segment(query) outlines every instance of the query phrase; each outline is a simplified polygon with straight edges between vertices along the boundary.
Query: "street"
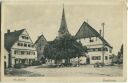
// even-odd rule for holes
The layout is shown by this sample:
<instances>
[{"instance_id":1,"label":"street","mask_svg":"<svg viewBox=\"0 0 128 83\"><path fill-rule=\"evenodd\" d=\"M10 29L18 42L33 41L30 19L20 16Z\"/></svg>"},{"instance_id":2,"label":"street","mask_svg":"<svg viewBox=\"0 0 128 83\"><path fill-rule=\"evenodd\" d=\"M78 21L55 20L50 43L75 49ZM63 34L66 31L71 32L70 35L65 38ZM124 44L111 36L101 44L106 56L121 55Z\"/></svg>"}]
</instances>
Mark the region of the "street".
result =
<instances>
[{"instance_id":1,"label":"street","mask_svg":"<svg viewBox=\"0 0 128 83\"><path fill-rule=\"evenodd\" d=\"M79 67L70 67L54 68L45 68L42 66L32 66L25 68L20 69L16 69L15 72L17 71L18 72L21 72L17 74L17 73L14 75L13 73L13 76L27 76L30 77L28 76L32 77L31 76L35 77L34 76L36 77L40 76L47 77L60 77L67 76L65 77L70 76L70 77L73 76L77 76L75 77L79 76L77 77L82 76L82 77L85 76L89 76L87 77L91 76L89 77L98 76L100 77L101 75L102 77L105 76L103 77L108 76L112 77L115 76L122 76L123 72L123 71L122 67L116 66L105 66L101 68L94 68L93 65L82 65ZM29 72L27 73L24 72Z\"/></svg>"}]
</instances>

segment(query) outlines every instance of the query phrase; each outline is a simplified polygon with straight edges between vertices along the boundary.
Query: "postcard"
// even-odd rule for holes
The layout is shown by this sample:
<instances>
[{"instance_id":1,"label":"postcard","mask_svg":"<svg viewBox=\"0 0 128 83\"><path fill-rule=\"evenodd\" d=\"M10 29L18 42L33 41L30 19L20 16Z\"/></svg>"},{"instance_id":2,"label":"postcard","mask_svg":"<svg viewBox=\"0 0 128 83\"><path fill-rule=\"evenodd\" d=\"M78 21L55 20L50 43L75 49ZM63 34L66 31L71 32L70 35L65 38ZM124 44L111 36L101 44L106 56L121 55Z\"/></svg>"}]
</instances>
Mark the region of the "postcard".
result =
<instances>
[{"instance_id":1,"label":"postcard","mask_svg":"<svg viewBox=\"0 0 128 83\"><path fill-rule=\"evenodd\" d=\"M122 82L126 81L127 65L126 54L127 56L126 49L127 51L126 42L126 0L92 0L94 1L86 0L29 0L23 1L14 0L8 1L10 0L5 0L2 2L1 39L1 81L4 82L42 82L46 83L53 82L61 83L68 82L72 83L76 82L80 83L87 82L118 82L122 81Z\"/></svg>"}]
</instances>

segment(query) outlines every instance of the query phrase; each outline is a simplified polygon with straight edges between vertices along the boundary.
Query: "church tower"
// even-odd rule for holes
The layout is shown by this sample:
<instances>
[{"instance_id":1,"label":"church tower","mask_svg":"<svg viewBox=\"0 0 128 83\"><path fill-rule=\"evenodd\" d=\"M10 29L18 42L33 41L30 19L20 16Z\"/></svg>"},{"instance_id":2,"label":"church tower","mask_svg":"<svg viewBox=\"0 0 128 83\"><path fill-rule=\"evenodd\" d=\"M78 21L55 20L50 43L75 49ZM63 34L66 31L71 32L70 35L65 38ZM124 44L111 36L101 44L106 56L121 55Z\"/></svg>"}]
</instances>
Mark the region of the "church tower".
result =
<instances>
[{"instance_id":1,"label":"church tower","mask_svg":"<svg viewBox=\"0 0 128 83\"><path fill-rule=\"evenodd\" d=\"M62 16L61 23L58 33L59 37L61 37L65 35L68 35L69 33L67 26L65 15L64 7L63 5L63 9Z\"/></svg>"}]
</instances>

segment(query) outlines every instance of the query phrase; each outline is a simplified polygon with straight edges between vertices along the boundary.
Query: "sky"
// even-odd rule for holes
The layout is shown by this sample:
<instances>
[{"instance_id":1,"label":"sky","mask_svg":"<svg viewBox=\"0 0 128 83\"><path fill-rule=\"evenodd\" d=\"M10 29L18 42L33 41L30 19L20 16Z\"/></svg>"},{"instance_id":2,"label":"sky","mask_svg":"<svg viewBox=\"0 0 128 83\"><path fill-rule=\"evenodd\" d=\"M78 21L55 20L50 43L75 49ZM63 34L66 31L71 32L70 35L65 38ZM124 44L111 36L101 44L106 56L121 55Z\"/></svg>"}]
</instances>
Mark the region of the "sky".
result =
<instances>
[{"instance_id":1,"label":"sky","mask_svg":"<svg viewBox=\"0 0 128 83\"><path fill-rule=\"evenodd\" d=\"M91 3L88 1L84 2L84 0L79 1L74 0L74 2L71 2L71 0L67 1L68 0L62 1L52 0L54 1L50 2L46 0L45 1L33 2L25 2L25 1L18 3L20 2L5 2L3 5L3 10L2 23L4 31L5 32L7 32L7 29L10 29L12 31L17 30L24 29L25 27L34 43L38 37L39 36L42 34L43 34L45 38L49 41L54 40L57 35L58 35L58 31L60 26L62 14L63 7L63 3L64 5L66 20L69 32L73 35L75 35L84 21L88 22L95 30L99 31L101 29L102 31L102 28L101 23L105 22L105 34L104 34L106 41L110 43L110 44L113 48L113 53L115 53L116 54L119 50L123 42L123 34L124 26L123 24L124 20L123 15L124 17L123 11L123 7L122 3L109 2L111 0L108 0L108 2L100 2Z\"/></svg>"}]
</instances>

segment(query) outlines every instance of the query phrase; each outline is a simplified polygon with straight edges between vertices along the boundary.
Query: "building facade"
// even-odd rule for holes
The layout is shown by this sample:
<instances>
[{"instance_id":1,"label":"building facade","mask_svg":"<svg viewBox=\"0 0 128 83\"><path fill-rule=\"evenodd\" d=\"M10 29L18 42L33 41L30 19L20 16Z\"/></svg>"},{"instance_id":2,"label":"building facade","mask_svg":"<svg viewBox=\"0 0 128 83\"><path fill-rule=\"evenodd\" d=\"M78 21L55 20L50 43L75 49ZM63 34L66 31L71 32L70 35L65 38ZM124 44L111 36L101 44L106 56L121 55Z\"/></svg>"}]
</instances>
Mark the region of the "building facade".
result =
<instances>
[{"instance_id":1,"label":"building facade","mask_svg":"<svg viewBox=\"0 0 128 83\"><path fill-rule=\"evenodd\" d=\"M45 58L43 54L45 45L47 44L47 40L46 39L43 35L43 34L39 36L34 45L35 45L37 52L37 59L38 61L42 61L42 59L45 60L42 58Z\"/></svg>"},{"instance_id":2,"label":"building facade","mask_svg":"<svg viewBox=\"0 0 128 83\"><path fill-rule=\"evenodd\" d=\"M30 65L34 62L33 61L37 60L37 53L36 48L35 48L31 39L27 31L25 30L27 29L22 29L20 30L15 31L17 30L13 31L15 32L10 32L10 30L7 31L7 33L5 33L4 38L4 46L6 50L7 50L9 54L8 53L9 58L8 62L9 62L8 66L11 67L15 67L13 66L20 63Z\"/></svg>"},{"instance_id":3,"label":"building facade","mask_svg":"<svg viewBox=\"0 0 128 83\"><path fill-rule=\"evenodd\" d=\"M9 54L7 50L5 48L4 50L4 68L8 68L9 61L8 63L9 59L9 55L8 57Z\"/></svg>"},{"instance_id":4,"label":"building facade","mask_svg":"<svg viewBox=\"0 0 128 83\"><path fill-rule=\"evenodd\" d=\"M100 33L99 33L88 24L89 23L84 22L77 33L76 33L75 37L76 37L78 42L81 42L83 46L86 46L88 51L87 58L89 58L88 62L91 64L94 64L98 62L106 64L106 65L111 63L112 59L111 58L112 52L112 48L108 42L102 37Z\"/></svg>"}]
</instances>

